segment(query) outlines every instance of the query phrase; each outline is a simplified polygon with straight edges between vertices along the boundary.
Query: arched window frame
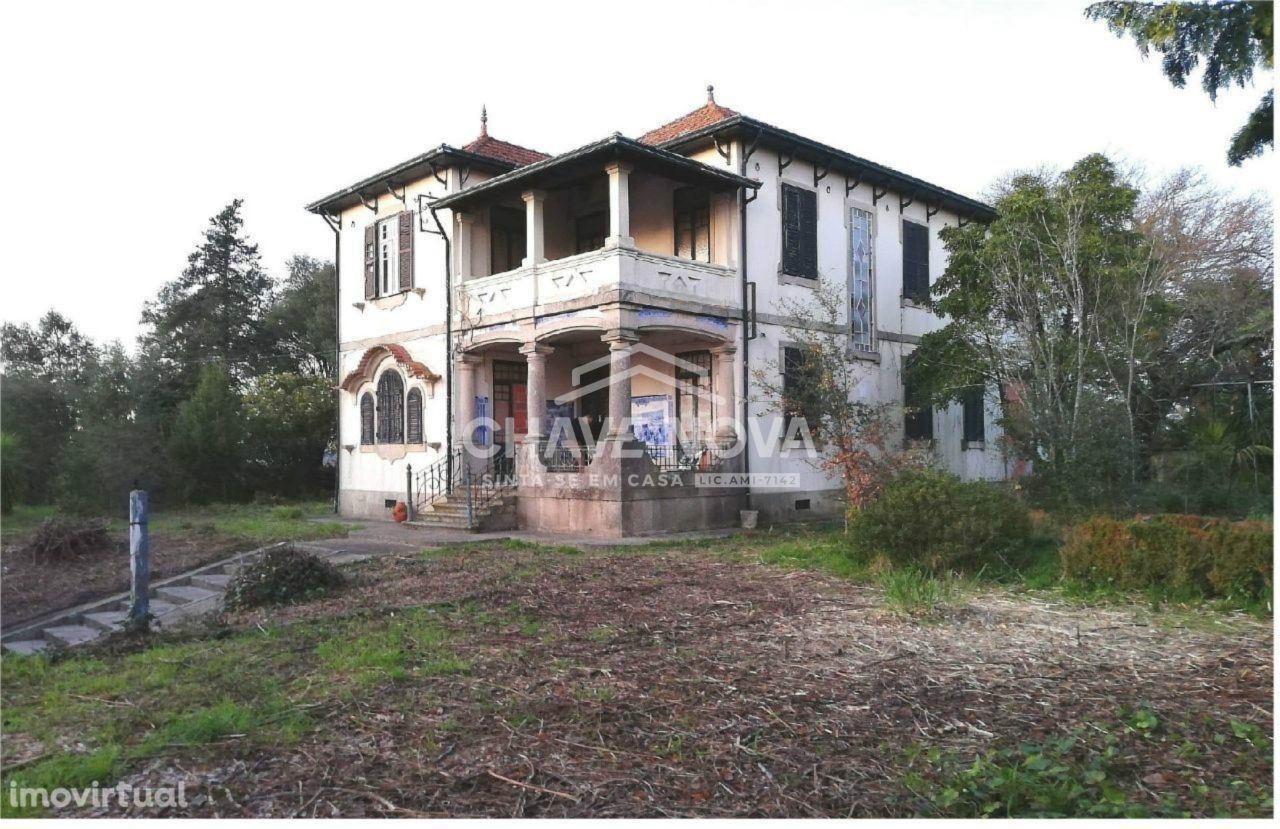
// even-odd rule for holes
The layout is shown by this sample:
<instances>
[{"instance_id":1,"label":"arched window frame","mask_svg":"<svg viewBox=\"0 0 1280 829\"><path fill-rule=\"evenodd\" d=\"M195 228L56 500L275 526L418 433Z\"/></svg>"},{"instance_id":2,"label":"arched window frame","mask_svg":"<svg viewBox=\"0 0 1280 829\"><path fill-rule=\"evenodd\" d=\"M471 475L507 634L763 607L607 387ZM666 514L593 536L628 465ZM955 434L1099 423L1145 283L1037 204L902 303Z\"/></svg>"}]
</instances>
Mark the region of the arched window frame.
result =
<instances>
[{"instance_id":1,"label":"arched window frame","mask_svg":"<svg viewBox=\"0 0 1280 829\"><path fill-rule=\"evenodd\" d=\"M405 383L399 372L389 368L379 376L376 387L377 400L376 439L378 444L402 444L404 440L404 419Z\"/></svg>"},{"instance_id":2,"label":"arched window frame","mask_svg":"<svg viewBox=\"0 0 1280 829\"><path fill-rule=\"evenodd\" d=\"M415 385L407 391L405 399L405 442L409 444L422 444L424 440L424 415L423 394L421 388Z\"/></svg>"},{"instance_id":3,"label":"arched window frame","mask_svg":"<svg viewBox=\"0 0 1280 829\"><path fill-rule=\"evenodd\" d=\"M359 397L358 408L360 419L360 445L373 445L375 441L375 402L373 392L366 391Z\"/></svg>"}]
</instances>

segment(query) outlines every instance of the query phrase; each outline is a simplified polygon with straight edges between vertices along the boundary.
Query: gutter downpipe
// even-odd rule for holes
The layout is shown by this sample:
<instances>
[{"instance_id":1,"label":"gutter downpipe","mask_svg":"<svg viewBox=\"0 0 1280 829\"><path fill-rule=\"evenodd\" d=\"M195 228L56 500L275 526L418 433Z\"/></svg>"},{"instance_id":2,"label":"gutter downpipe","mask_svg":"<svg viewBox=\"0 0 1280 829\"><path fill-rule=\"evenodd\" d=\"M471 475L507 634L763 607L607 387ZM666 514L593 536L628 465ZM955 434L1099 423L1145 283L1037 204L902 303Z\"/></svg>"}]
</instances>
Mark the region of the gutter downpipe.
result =
<instances>
[{"instance_id":1,"label":"gutter downpipe","mask_svg":"<svg viewBox=\"0 0 1280 829\"><path fill-rule=\"evenodd\" d=\"M324 217L334 233L334 303L335 345L334 376L335 388L341 382L340 291L341 217L340 213L331 223L327 216ZM341 405L336 405L335 410L335 449L334 462L335 478L333 496L333 514L340 513L341 460L342 455L341 434Z\"/></svg>"},{"instance_id":2,"label":"gutter downpipe","mask_svg":"<svg viewBox=\"0 0 1280 829\"><path fill-rule=\"evenodd\" d=\"M748 307L747 226L746 218L748 201L745 196L745 188L739 186L737 196L739 207L739 261L742 314L742 322L740 334L742 347L742 380L743 396L741 408L742 416L742 425L745 430L749 422L750 373L749 362L749 345L752 338L751 328L753 323L750 315L755 310ZM759 136L757 136L748 150L746 140L741 137L738 142L739 154L739 175L746 179L749 157L754 153ZM743 454L742 470L745 476L750 473L750 442L746 439ZM747 507L751 509L752 491L748 486Z\"/></svg>"},{"instance_id":3,"label":"gutter downpipe","mask_svg":"<svg viewBox=\"0 0 1280 829\"><path fill-rule=\"evenodd\" d=\"M452 482L453 464L453 431L454 419L453 396L453 342L452 309L453 290L451 268L451 238L446 234L435 207L428 204L428 208L440 236L444 242L444 267L446 294L446 356L445 368L446 390L446 438L445 442L446 460L446 480Z\"/></svg>"}]
</instances>

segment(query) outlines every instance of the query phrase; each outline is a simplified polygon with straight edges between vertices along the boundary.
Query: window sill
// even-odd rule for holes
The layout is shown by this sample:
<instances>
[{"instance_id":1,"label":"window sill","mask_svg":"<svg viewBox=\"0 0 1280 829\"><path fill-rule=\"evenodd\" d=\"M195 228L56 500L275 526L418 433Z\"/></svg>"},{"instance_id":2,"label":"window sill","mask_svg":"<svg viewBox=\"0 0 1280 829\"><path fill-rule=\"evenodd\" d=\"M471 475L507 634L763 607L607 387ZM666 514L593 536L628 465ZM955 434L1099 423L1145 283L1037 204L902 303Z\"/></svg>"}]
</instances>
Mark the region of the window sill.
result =
<instances>
[{"instance_id":1,"label":"window sill","mask_svg":"<svg viewBox=\"0 0 1280 829\"><path fill-rule=\"evenodd\" d=\"M810 288L815 288L819 287L820 281L817 277L810 277L794 275L783 272L779 272L778 277L779 284L793 285Z\"/></svg>"},{"instance_id":2,"label":"window sill","mask_svg":"<svg viewBox=\"0 0 1280 829\"><path fill-rule=\"evenodd\" d=\"M913 298L905 297L901 297L901 307L906 308L914 308L927 311L929 310L924 303Z\"/></svg>"},{"instance_id":3,"label":"window sill","mask_svg":"<svg viewBox=\"0 0 1280 829\"><path fill-rule=\"evenodd\" d=\"M971 450L976 451L984 451L986 448L986 441L970 441L966 440L962 442L962 450L967 451Z\"/></svg>"},{"instance_id":4,"label":"window sill","mask_svg":"<svg viewBox=\"0 0 1280 829\"><path fill-rule=\"evenodd\" d=\"M855 360L877 363L881 363L881 356L879 352L875 350L866 350L856 347L850 347L847 351L848 358Z\"/></svg>"}]
</instances>

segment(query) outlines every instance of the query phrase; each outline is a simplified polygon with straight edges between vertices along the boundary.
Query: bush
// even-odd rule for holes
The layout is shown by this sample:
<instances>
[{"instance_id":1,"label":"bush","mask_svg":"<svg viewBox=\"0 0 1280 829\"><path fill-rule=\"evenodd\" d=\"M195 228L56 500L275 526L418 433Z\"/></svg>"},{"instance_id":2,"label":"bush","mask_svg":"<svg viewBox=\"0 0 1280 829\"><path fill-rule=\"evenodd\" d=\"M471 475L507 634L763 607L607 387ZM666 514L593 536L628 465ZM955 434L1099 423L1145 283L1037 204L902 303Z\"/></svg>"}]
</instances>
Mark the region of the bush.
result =
<instances>
[{"instance_id":1,"label":"bush","mask_svg":"<svg viewBox=\"0 0 1280 829\"><path fill-rule=\"evenodd\" d=\"M258 560L240 570L231 582L224 601L228 611L300 601L313 598L341 585L344 579L341 573L332 565L311 554L286 545L269 550Z\"/></svg>"},{"instance_id":2,"label":"bush","mask_svg":"<svg viewBox=\"0 0 1280 829\"><path fill-rule=\"evenodd\" d=\"M1221 519L1187 515L1160 515L1124 521L1098 516L1068 530L1061 554L1064 577L1086 584L1131 589L1161 588L1204 596L1256 600L1264 597L1271 587L1273 525L1259 521L1231 522Z\"/></svg>"},{"instance_id":3,"label":"bush","mask_svg":"<svg viewBox=\"0 0 1280 829\"><path fill-rule=\"evenodd\" d=\"M1013 495L995 485L980 482L966 483L951 475L932 470L906 472L887 487L881 497L857 513L850 526L855 545L866 555L885 555L895 566L917 567L933 573L960 571L973 572L1003 560L1004 556L1026 545L1032 533L1029 511Z\"/></svg>"},{"instance_id":4,"label":"bush","mask_svg":"<svg viewBox=\"0 0 1280 829\"><path fill-rule=\"evenodd\" d=\"M110 545L106 522L102 520L77 520L58 517L45 518L39 525L25 547L26 552L33 557L44 560L61 560L92 552L100 552L108 549Z\"/></svg>"}]
</instances>

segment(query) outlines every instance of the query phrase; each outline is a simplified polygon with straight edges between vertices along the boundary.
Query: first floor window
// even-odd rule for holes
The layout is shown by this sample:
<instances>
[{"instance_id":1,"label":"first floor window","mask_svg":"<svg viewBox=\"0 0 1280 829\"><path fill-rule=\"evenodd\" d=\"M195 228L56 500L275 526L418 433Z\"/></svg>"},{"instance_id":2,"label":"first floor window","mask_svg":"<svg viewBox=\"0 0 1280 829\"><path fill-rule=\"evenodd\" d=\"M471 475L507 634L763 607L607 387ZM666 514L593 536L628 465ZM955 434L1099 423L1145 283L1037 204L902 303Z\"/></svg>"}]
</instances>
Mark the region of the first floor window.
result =
<instances>
[{"instance_id":1,"label":"first floor window","mask_svg":"<svg viewBox=\"0 0 1280 829\"><path fill-rule=\"evenodd\" d=\"M907 441L931 440L933 436L933 407L929 405L917 405L916 396L916 391L910 381L904 378L903 386L904 392L904 436Z\"/></svg>"},{"instance_id":2,"label":"first floor window","mask_svg":"<svg viewBox=\"0 0 1280 829\"><path fill-rule=\"evenodd\" d=\"M985 442L984 393L983 386L973 386L966 389L962 398L963 428L963 439L966 444L980 444Z\"/></svg>"},{"instance_id":3,"label":"first floor window","mask_svg":"<svg viewBox=\"0 0 1280 829\"><path fill-rule=\"evenodd\" d=\"M852 343L855 348L869 352L872 348L872 288L874 248L873 243L873 215L868 211L851 207L850 221L851 288L850 311Z\"/></svg>"},{"instance_id":4,"label":"first floor window","mask_svg":"<svg viewBox=\"0 0 1280 829\"><path fill-rule=\"evenodd\" d=\"M674 215L675 255L682 258L705 262L711 262L710 217L710 199L707 191L692 187L683 187L674 191Z\"/></svg>"},{"instance_id":5,"label":"first floor window","mask_svg":"<svg viewBox=\"0 0 1280 829\"><path fill-rule=\"evenodd\" d=\"M381 444L396 444L404 442L404 384L398 373L389 370L383 373L377 384L377 442Z\"/></svg>"},{"instance_id":6,"label":"first floor window","mask_svg":"<svg viewBox=\"0 0 1280 829\"><path fill-rule=\"evenodd\" d=\"M361 396L359 404L361 436L360 441L361 445L372 445L375 441L375 405L373 395L367 392Z\"/></svg>"},{"instance_id":7,"label":"first floor window","mask_svg":"<svg viewBox=\"0 0 1280 829\"><path fill-rule=\"evenodd\" d=\"M783 352L783 433L784 437L792 433L793 423L798 417L805 422L809 435L818 426L813 397L815 390L814 368L808 355L802 348L786 347ZM796 435L802 434L798 425Z\"/></svg>"},{"instance_id":8,"label":"first floor window","mask_svg":"<svg viewBox=\"0 0 1280 829\"><path fill-rule=\"evenodd\" d=\"M406 443L413 444L423 444L423 398L421 390L415 387L409 390L406 396Z\"/></svg>"},{"instance_id":9,"label":"first floor window","mask_svg":"<svg viewBox=\"0 0 1280 829\"><path fill-rule=\"evenodd\" d=\"M701 350L675 354L677 361L675 368L677 414L677 433L680 441L687 444L696 443L711 438L711 355L709 351Z\"/></svg>"}]
</instances>

